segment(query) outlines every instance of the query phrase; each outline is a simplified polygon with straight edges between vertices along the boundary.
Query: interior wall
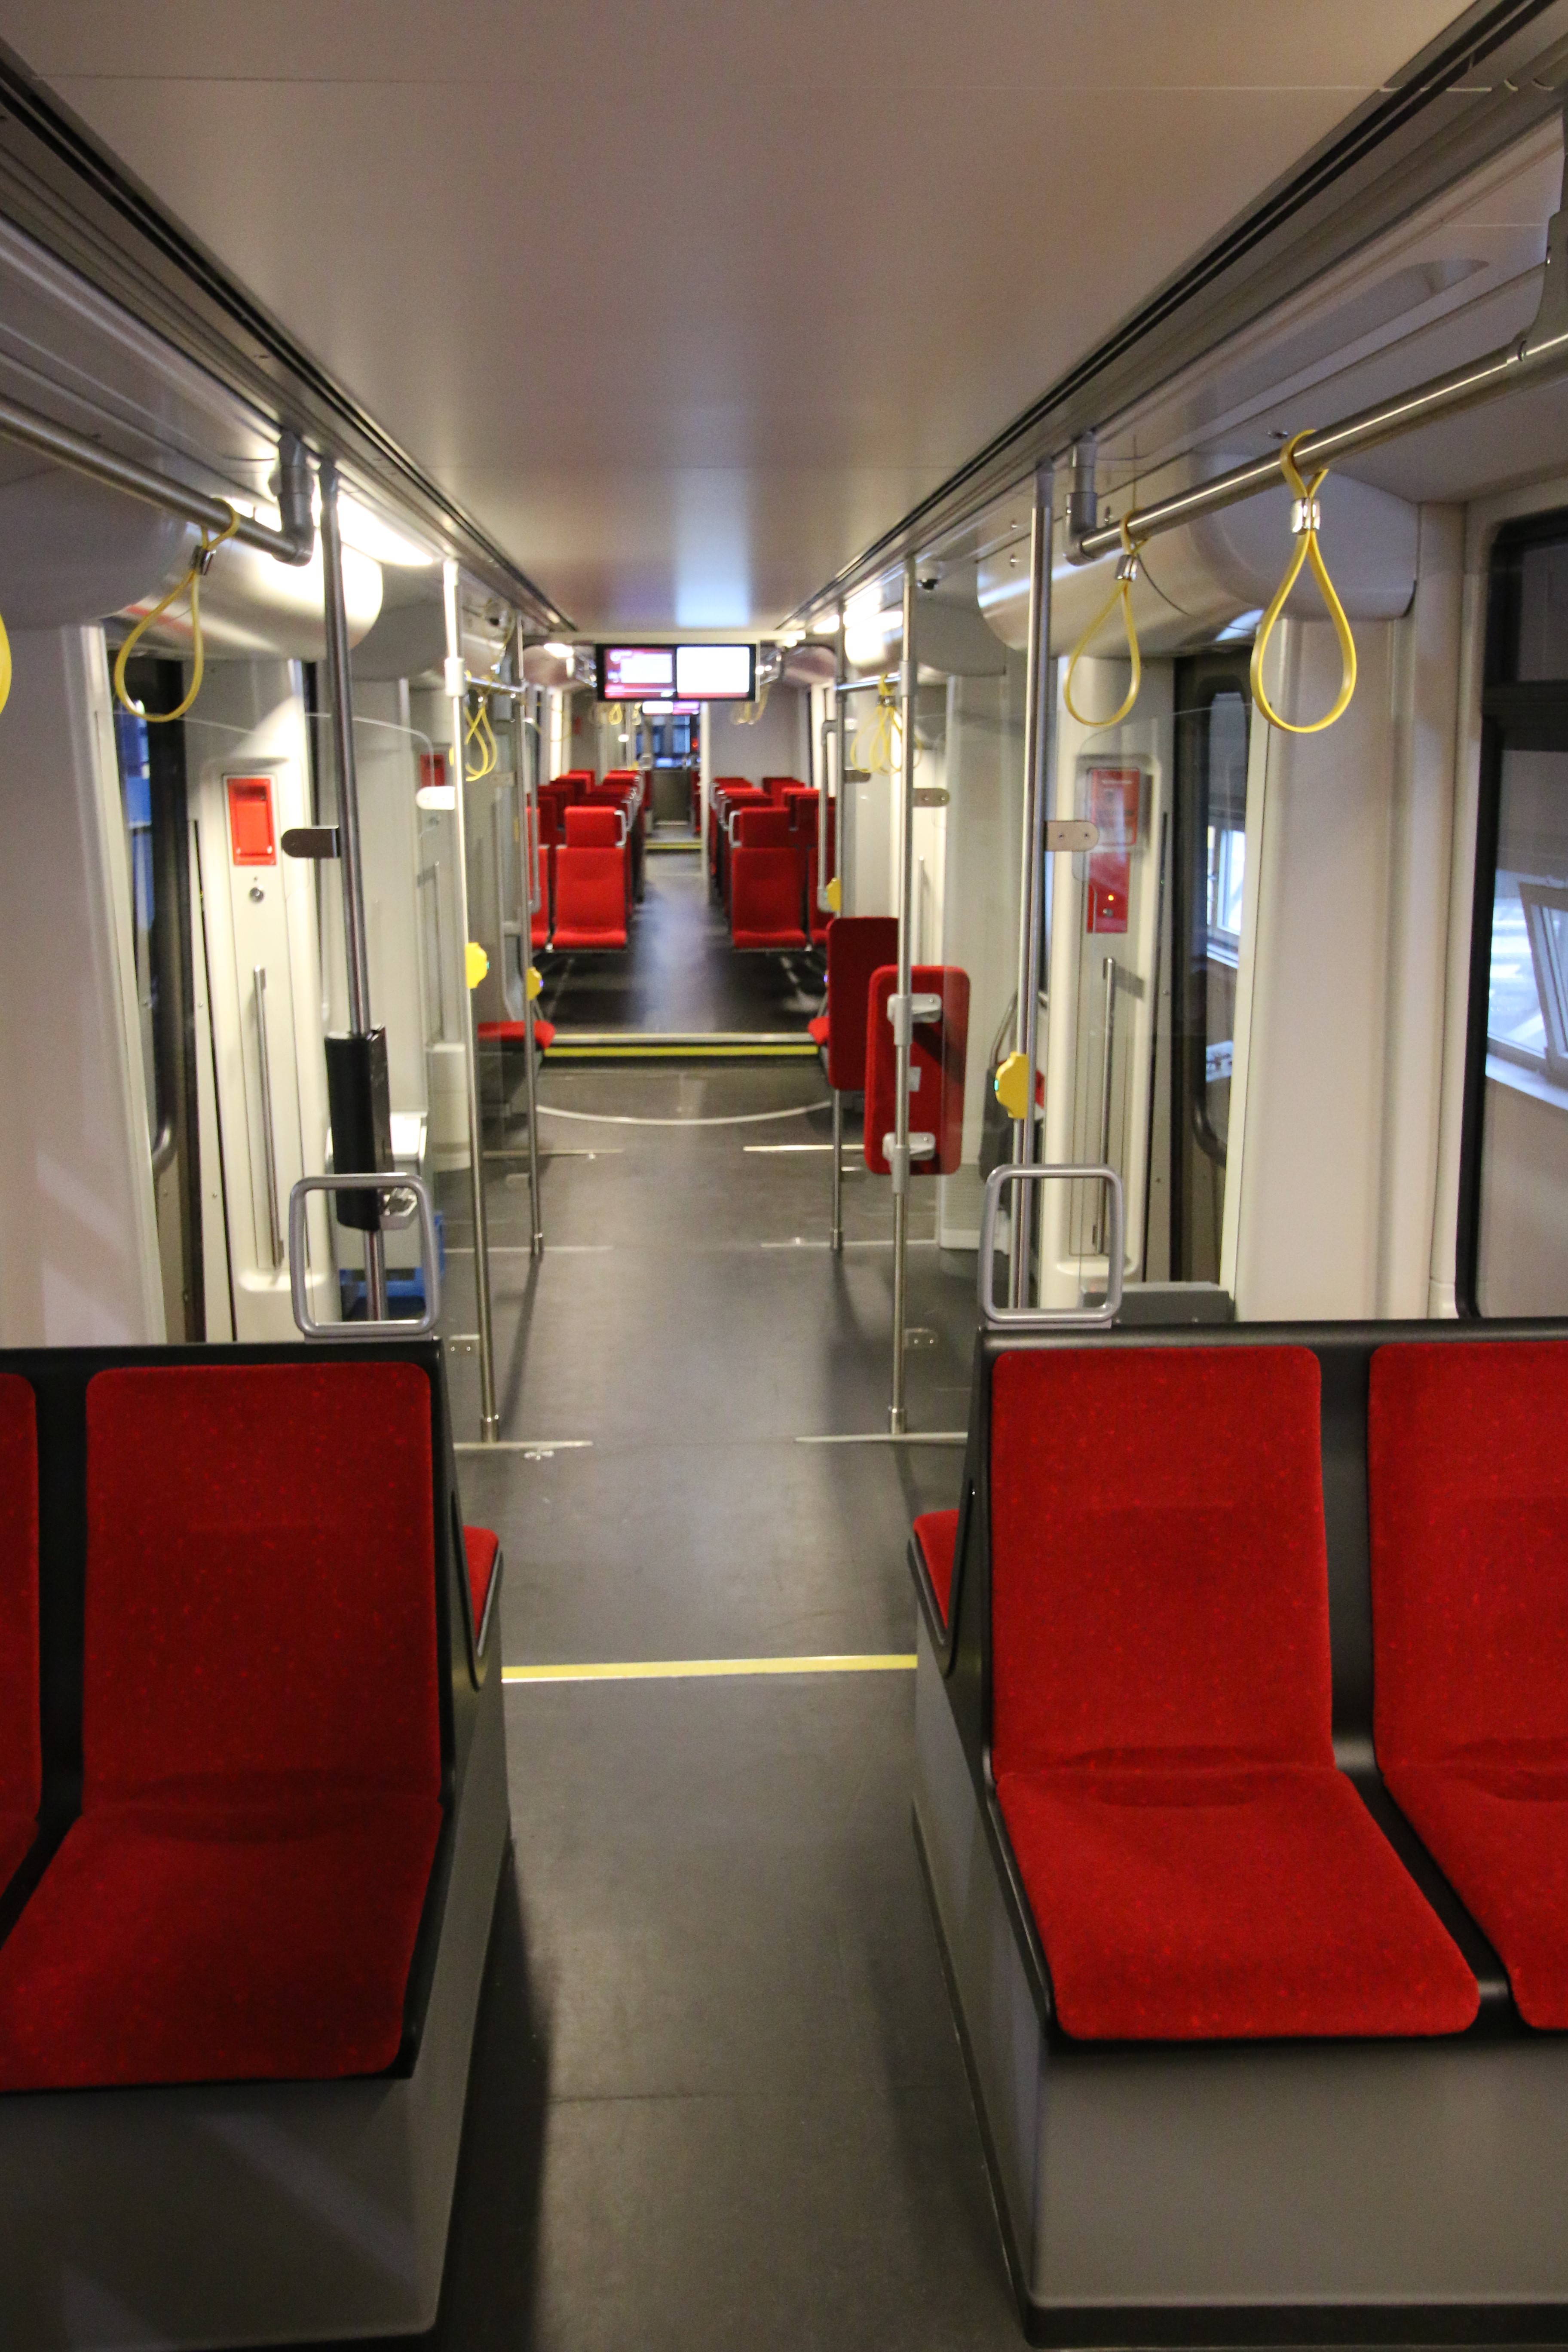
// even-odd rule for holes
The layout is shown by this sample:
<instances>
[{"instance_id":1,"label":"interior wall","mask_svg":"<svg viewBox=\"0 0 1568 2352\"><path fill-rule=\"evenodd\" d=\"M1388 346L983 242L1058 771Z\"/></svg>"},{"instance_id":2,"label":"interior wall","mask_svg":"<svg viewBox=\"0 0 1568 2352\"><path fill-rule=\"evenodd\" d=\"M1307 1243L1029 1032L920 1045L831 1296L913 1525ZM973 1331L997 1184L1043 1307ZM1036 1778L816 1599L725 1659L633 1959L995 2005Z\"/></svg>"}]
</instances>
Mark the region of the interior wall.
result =
<instances>
[{"instance_id":1,"label":"interior wall","mask_svg":"<svg viewBox=\"0 0 1568 2352\"><path fill-rule=\"evenodd\" d=\"M0 1341L7 1347L163 1343L165 1337L145 1096L141 1076L127 851L102 630L72 627L13 635L13 681L0 746L0 1082L6 1116L0 1127Z\"/></svg>"},{"instance_id":2,"label":"interior wall","mask_svg":"<svg viewBox=\"0 0 1568 2352\"><path fill-rule=\"evenodd\" d=\"M712 772L715 776L742 776L756 783L766 774L791 774L805 780L808 746L805 692L793 686L778 684L770 690L761 718L753 724L742 724L735 713L748 707L716 702L711 708L710 732Z\"/></svg>"},{"instance_id":3,"label":"interior wall","mask_svg":"<svg viewBox=\"0 0 1568 2352\"><path fill-rule=\"evenodd\" d=\"M1451 509L1423 513L1421 570L1412 612L1401 622L1356 625L1360 682L1347 715L1325 734L1295 737L1268 729L1263 747L1257 895L1239 1158L1227 1260L1240 1317L1423 1317L1427 1311L1441 1095L1462 573L1459 519ZM1337 688L1340 654L1327 622L1288 622L1280 628L1271 692L1286 712L1324 709Z\"/></svg>"},{"instance_id":4,"label":"interior wall","mask_svg":"<svg viewBox=\"0 0 1568 2352\"><path fill-rule=\"evenodd\" d=\"M417 814L418 757L426 743L412 733L407 688L399 682L354 682L355 757L361 824L361 854L372 1023L386 1028L391 1107L395 1111L423 1113L428 1107L424 1045L426 1022L416 931ZM341 865L333 861L321 866L321 944L330 1029L349 1028Z\"/></svg>"}]
</instances>

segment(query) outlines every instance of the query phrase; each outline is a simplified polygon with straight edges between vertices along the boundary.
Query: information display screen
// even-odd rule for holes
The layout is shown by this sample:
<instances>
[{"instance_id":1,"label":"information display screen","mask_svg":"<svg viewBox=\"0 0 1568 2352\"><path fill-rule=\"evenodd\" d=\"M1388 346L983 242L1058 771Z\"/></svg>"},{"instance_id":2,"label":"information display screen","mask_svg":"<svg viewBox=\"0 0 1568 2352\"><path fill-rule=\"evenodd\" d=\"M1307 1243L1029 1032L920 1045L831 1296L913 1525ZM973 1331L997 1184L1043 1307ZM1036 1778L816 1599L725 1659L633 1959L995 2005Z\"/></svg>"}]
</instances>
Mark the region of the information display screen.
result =
<instances>
[{"instance_id":1,"label":"information display screen","mask_svg":"<svg viewBox=\"0 0 1568 2352\"><path fill-rule=\"evenodd\" d=\"M637 700L670 695L674 691L676 674L676 649L669 646L645 647L600 646L596 648L598 697L601 701Z\"/></svg>"},{"instance_id":2,"label":"information display screen","mask_svg":"<svg viewBox=\"0 0 1568 2352\"><path fill-rule=\"evenodd\" d=\"M674 698L684 702L720 700L749 701L755 698L755 647L750 644L650 646L600 646L596 648L597 688L600 701L648 701Z\"/></svg>"},{"instance_id":3,"label":"information display screen","mask_svg":"<svg viewBox=\"0 0 1568 2352\"><path fill-rule=\"evenodd\" d=\"M754 698L754 646L748 645L688 645L676 647L676 693L683 698L750 700Z\"/></svg>"}]
</instances>

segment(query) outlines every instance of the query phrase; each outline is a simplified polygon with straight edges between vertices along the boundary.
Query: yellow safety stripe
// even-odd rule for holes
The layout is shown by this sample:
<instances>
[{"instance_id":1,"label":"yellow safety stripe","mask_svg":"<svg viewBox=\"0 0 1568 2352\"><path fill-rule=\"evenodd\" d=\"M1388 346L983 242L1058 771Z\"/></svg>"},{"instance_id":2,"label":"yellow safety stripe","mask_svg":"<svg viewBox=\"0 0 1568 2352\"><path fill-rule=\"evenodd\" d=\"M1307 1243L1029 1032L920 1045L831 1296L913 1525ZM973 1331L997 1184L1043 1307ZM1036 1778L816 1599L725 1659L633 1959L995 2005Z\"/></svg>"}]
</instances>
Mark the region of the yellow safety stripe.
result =
<instances>
[{"instance_id":1,"label":"yellow safety stripe","mask_svg":"<svg viewBox=\"0 0 1568 2352\"><path fill-rule=\"evenodd\" d=\"M511 1665L502 1668L502 1681L510 1684L774 1676L829 1673L899 1672L914 1670L916 1654L848 1654L808 1656Z\"/></svg>"}]
</instances>

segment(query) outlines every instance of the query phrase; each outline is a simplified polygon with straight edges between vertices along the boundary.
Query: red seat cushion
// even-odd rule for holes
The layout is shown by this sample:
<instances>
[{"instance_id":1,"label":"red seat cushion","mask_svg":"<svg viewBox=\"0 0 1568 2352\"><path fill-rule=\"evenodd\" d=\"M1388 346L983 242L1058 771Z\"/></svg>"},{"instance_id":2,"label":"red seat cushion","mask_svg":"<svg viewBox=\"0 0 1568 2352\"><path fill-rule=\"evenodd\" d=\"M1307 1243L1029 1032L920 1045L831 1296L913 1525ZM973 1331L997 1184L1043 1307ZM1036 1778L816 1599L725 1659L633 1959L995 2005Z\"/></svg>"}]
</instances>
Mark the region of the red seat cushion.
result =
<instances>
[{"instance_id":1,"label":"red seat cushion","mask_svg":"<svg viewBox=\"0 0 1568 2352\"><path fill-rule=\"evenodd\" d=\"M504 1045L521 1045L526 1041L527 1026L524 1021L508 1020L479 1023L476 1026L476 1035L480 1042ZM555 1038L555 1025L536 1013L533 1024L533 1033L536 1047L546 1053Z\"/></svg>"},{"instance_id":2,"label":"red seat cushion","mask_svg":"<svg viewBox=\"0 0 1568 2352\"><path fill-rule=\"evenodd\" d=\"M1535 2027L1568 2029L1568 1469L1562 1441L1568 1403L1568 1343L1511 1342L1387 1345L1373 1358L1369 1404L1369 1464L1374 1646L1374 1731L1377 1757L1391 1791L1500 1952L1521 2015Z\"/></svg>"},{"instance_id":3,"label":"red seat cushion","mask_svg":"<svg viewBox=\"0 0 1568 2352\"><path fill-rule=\"evenodd\" d=\"M491 1530L466 1526L464 1531L466 1563L469 1584L472 1621L476 1636L482 1626L496 1560L500 1549L499 1538Z\"/></svg>"},{"instance_id":4,"label":"red seat cushion","mask_svg":"<svg viewBox=\"0 0 1568 2352\"><path fill-rule=\"evenodd\" d=\"M409 1965L442 1818L429 1382L416 1365L332 1363L134 1368L100 1373L88 1386L88 1541L83 1706L84 1809L0 1954L0 2088L350 2074L384 2068L397 2053Z\"/></svg>"},{"instance_id":5,"label":"red seat cushion","mask_svg":"<svg viewBox=\"0 0 1568 2352\"><path fill-rule=\"evenodd\" d=\"M945 1623L948 1616L959 1514L956 1508L923 1514L913 1521L913 1530Z\"/></svg>"},{"instance_id":6,"label":"red seat cushion","mask_svg":"<svg viewBox=\"0 0 1568 2352\"><path fill-rule=\"evenodd\" d=\"M1064 2026L1088 2038L1432 2033L1462 2030L1479 2004L1476 1980L1332 1759L1327 1590L1315 1359L1303 1348L1016 1350L999 1360L994 1376L991 1443L994 1759L999 1801L1044 1945Z\"/></svg>"},{"instance_id":7,"label":"red seat cushion","mask_svg":"<svg viewBox=\"0 0 1568 2352\"><path fill-rule=\"evenodd\" d=\"M830 1030L830 1018L826 1012L811 1019L807 1025L808 1034L818 1046L825 1046L828 1044Z\"/></svg>"}]
</instances>

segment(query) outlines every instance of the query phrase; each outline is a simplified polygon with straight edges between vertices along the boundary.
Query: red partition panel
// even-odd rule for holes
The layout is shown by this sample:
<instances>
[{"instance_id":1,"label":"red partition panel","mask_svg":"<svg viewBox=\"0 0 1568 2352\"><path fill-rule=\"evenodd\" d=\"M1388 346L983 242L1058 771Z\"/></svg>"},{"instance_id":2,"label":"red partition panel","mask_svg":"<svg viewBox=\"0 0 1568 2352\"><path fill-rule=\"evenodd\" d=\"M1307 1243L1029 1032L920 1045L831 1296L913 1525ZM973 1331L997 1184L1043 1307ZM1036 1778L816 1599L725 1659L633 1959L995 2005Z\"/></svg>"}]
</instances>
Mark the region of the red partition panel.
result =
<instances>
[{"instance_id":1,"label":"red partition panel","mask_svg":"<svg viewBox=\"0 0 1568 2352\"><path fill-rule=\"evenodd\" d=\"M931 1156L911 1161L913 1174L951 1174L960 1166L970 990L968 975L958 967L915 966L911 978L912 994L936 994L942 1002L939 1019L916 1024L910 1047L910 1131L933 1133L937 1148ZM868 994L864 1149L867 1166L874 1173L890 1172L882 1145L895 1125L895 1045L887 1006L897 987L897 967L884 967L872 974Z\"/></svg>"}]
</instances>

